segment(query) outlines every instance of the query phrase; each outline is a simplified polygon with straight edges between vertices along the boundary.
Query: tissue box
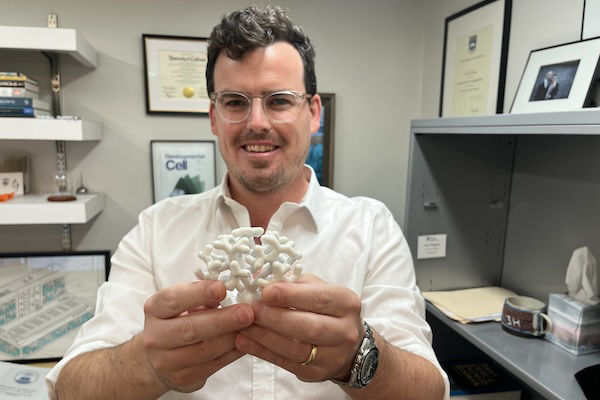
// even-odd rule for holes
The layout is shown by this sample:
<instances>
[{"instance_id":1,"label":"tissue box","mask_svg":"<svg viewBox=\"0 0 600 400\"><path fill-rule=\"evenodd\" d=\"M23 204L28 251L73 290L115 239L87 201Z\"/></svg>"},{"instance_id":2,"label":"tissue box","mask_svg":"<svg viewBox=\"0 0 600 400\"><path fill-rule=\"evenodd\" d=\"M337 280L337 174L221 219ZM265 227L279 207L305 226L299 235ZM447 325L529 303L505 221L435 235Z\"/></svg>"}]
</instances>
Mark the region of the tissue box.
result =
<instances>
[{"instance_id":1,"label":"tissue box","mask_svg":"<svg viewBox=\"0 0 600 400\"><path fill-rule=\"evenodd\" d=\"M590 305L576 300L564 294L553 293L549 294L548 315L551 319L553 324L552 329L546 335L546 339L556 344L570 352L576 355L585 354L600 351L600 304L596 305Z\"/></svg>"}]
</instances>

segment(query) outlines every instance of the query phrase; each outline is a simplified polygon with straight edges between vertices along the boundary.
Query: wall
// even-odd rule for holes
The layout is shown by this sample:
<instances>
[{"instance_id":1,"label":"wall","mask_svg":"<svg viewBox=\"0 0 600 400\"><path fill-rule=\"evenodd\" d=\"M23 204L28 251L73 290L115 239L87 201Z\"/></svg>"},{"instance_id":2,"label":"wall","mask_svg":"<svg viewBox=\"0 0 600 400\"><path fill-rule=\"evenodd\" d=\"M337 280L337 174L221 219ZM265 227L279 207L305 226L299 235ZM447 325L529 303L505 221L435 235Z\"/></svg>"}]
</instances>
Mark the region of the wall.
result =
<instances>
[{"instance_id":1,"label":"wall","mask_svg":"<svg viewBox=\"0 0 600 400\"><path fill-rule=\"evenodd\" d=\"M207 117L177 116L150 116L145 113L145 102L141 34L145 33L193 36L207 36L222 14L246 5L246 1L132 0L79 1L71 0L4 0L0 25L45 26L48 13L57 13L60 27L77 29L99 52L99 68L88 71L65 57L62 67L64 113L102 122L105 137L98 143L67 143L68 165L77 187L81 171L88 189L105 193L105 210L88 224L72 226L73 248L77 250L104 249L114 250L121 237L135 225L139 211L152 204L149 145L150 140L185 139L213 140ZM386 203L401 224L403 218L410 119L419 115L427 2L416 0L379 0L374 3L360 0L302 1L283 0L279 2L311 37L317 52L317 72L319 91L336 93L336 116L334 182L335 189L350 196L363 195L374 197ZM0 252L17 251L45 251L61 249L61 226L0 226ZM54 142L2 141L0 147L1 152L26 152L30 154L32 166L32 187L34 191L51 191L54 162ZM38 53L0 52L0 70L21 70L47 83L49 77L47 60ZM226 169L219 157L217 170L219 180ZM42 97L49 97L47 84L42 90Z\"/></svg>"}]
</instances>

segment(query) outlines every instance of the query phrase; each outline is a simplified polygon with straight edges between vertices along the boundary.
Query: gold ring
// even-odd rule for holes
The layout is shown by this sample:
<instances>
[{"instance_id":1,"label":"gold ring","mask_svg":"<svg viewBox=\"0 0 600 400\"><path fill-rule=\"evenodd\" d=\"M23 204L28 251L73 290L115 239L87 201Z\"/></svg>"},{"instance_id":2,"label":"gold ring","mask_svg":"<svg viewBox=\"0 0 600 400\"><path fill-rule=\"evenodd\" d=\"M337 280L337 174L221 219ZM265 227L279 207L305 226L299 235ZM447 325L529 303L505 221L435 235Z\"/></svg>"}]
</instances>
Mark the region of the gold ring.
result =
<instances>
[{"instance_id":1,"label":"gold ring","mask_svg":"<svg viewBox=\"0 0 600 400\"><path fill-rule=\"evenodd\" d=\"M304 363L302 363L303 366L307 366L313 362L316 357L317 353L317 347L316 345L312 345L312 349L307 359Z\"/></svg>"}]
</instances>

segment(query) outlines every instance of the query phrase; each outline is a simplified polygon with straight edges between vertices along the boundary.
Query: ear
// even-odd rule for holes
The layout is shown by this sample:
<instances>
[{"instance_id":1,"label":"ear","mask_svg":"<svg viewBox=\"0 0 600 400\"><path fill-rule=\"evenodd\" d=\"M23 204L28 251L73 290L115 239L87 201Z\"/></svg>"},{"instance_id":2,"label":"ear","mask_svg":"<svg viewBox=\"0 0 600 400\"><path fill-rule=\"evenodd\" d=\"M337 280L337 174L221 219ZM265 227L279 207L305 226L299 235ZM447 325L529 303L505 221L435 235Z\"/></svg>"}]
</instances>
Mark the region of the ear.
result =
<instances>
[{"instance_id":1,"label":"ear","mask_svg":"<svg viewBox=\"0 0 600 400\"><path fill-rule=\"evenodd\" d=\"M310 114L311 112L310 129L311 133L315 133L319 131L320 127L321 114L322 108L322 102L320 97L317 93L311 97L310 102Z\"/></svg>"},{"instance_id":2,"label":"ear","mask_svg":"<svg viewBox=\"0 0 600 400\"><path fill-rule=\"evenodd\" d=\"M209 113L211 128L212 133L216 136L218 136L218 133L216 127L216 109L214 108L214 104L211 100L209 108Z\"/></svg>"}]
</instances>

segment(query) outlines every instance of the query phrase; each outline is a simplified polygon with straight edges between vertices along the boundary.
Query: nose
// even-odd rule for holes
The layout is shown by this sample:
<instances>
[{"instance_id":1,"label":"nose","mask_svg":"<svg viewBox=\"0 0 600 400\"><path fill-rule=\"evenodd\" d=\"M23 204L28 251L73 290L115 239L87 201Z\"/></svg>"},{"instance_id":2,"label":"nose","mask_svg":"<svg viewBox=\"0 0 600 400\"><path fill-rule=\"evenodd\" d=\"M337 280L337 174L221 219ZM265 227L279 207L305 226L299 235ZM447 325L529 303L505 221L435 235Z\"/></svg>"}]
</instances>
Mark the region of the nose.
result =
<instances>
[{"instance_id":1,"label":"nose","mask_svg":"<svg viewBox=\"0 0 600 400\"><path fill-rule=\"evenodd\" d=\"M263 108L262 99L260 98L253 98L251 106L250 114L247 119L247 126L249 130L256 132L260 132L269 130L270 126L270 121L265 112Z\"/></svg>"}]
</instances>

